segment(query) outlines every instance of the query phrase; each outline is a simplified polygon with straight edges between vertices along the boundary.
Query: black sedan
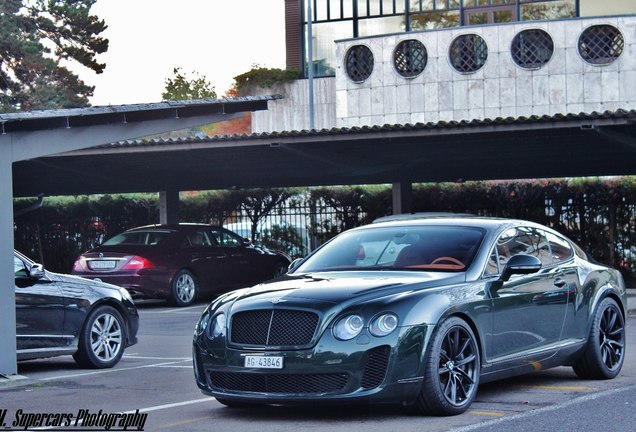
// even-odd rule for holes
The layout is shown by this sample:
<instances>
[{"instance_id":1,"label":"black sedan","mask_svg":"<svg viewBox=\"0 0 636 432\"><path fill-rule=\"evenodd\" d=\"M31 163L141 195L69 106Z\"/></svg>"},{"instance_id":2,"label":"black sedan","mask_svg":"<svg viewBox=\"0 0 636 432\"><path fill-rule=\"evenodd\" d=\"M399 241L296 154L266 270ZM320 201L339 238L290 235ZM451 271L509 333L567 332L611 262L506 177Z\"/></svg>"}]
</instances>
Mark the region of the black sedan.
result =
<instances>
[{"instance_id":1,"label":"black sedan","mask_svg":"<svg viewBox=\"0 0 636 432\"><path fill-rule=\"evenodd\" d=\"M26 360L72 354L78 365L89 368L110 368L117 364L123 355L125 348L136 343L139 318L137 310L130 295L125 289L99 282L49 272L20 253L14 251L17 353L18 360Z\"/></svg>"},{"instance_id":2,"label":"black sedan","mask_svg":"<svg viewBox=\"0 0 636 432\"><path fill-rule=\"evenodd\" d=\"M153 298L166 299L178 306L190 305L200 296L223 292L235 288L248 286L285 274L291 259L281 252L254 246L249 241L222 227L200 224L180 224L176 225L153 225L135 228L124 232L108 240L101 245L81 255L75 262L72 273L86 278L97 279L126 288L134 298Z\"/></svg>"},{"instance_id":3,"label":"black sedan","mask_svg":"<svg viewBox=\"0 0 636 432\"><path fill-rule=\"evenodd\" d=\"M625 320L626 290L619 272L593 261L574 243L547 227L526 221L469 217L410 217L384 221L345 232L314 252L281 279L222 295L208 306L197 325L193 344L195 381L202 391L226 405L367 402L396 403L423 414L448 415L463 413L475 398L479 383L563 365L572 366L578 376L591 379L613 379L622 368L625 352Z\"/></svg>"}]
</instances>

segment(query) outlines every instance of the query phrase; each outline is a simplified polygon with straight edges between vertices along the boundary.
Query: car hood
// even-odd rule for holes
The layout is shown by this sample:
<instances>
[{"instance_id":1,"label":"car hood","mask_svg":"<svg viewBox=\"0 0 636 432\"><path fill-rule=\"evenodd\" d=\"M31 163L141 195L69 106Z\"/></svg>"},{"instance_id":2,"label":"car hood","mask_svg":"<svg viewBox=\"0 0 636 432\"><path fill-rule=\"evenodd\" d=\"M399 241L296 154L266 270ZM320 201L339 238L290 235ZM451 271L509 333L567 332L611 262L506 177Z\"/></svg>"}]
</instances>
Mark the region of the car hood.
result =
<instances>
[{"instance_id":1,"label":"car hood","mask_svg":"<svg viewBox=\"0 0 636 432\"><path fill-rule=\"evenodd\" d=\"M101 281L88 279L69 275L50 272L46 271L46 275L52 280L63 283L68 286L69 285L73 285L79 288L98 288L116 291L120 291L120 288L114 285L106 283Z\"/></svg>"},{"instance_id":2,"label":"car hood","mask_svg":"<svg viewBox=\"0 0 636 432\"><path fill-rule=\"evenodd\" d=\"M420 290L465 282L465 273L402 272L391 272L330 272L312 273L297 275L288 275L276 280L257 285L251 288L239 291L233 299L234 303L233 310L270 306L281 303L291 305L311 304L315 306L319 304L340 304L344 307L351 304L408 291Z\"/></svg>"}]
</instances>

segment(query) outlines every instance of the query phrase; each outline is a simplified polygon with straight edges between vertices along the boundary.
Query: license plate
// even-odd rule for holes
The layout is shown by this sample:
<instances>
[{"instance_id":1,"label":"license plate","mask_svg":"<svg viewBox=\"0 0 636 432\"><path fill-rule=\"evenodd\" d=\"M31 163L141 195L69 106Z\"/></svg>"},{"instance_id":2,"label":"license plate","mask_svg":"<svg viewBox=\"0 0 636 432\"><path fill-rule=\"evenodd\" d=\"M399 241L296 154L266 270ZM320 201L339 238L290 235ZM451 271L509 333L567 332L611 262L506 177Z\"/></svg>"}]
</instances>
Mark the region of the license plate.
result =
<instances>
[{"instance_id":1,"label":"license plate","mask_svg":"<svg viewBox=\"0 0 636 432\"><path fill-rule=\"evenodd\" d=\"M251 368L276 369L283 369L283 357L277 356L246 356L244 366Z\"/></svg>"},{"instance_id":2,"label":"license plate","mask_svg":"<svg viewBox=\"0 0 636 432\"><path fill-rule=\"evenodd\" d=\"M116 266L116 261L112 260L96 260L94 261L89 261L89 266L91 269L102 270L114 269Z\"/></svg>"}]
</instances>

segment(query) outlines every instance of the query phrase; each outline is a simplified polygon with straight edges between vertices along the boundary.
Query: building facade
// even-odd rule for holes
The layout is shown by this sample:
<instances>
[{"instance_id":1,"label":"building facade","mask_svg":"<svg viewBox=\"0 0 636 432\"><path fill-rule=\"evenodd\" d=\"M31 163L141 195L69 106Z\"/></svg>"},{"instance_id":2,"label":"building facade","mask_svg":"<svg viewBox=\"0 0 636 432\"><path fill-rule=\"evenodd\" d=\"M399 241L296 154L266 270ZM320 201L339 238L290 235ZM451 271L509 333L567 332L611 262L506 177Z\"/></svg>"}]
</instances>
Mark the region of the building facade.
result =
<instances>
[{"instance_id":1,"label":"building facade","mask_svg":"<svg viewBox=\"0 0 636 432\"><path fill-rule=\"evenodd\" d=\"M636 0L381 0L311 0L313 62L306 60L307 0L286 0L288 67L307 70L306 64L314 65L314 110L309 107L307 80L298 80L275 89L286 98L270 103L269 111L254 113L253 132L263 132L308 129L310 111L314 111L315 129L447 121L461 121L563 114L636 108L636 54Z\"/></svg>"}]
</instances>

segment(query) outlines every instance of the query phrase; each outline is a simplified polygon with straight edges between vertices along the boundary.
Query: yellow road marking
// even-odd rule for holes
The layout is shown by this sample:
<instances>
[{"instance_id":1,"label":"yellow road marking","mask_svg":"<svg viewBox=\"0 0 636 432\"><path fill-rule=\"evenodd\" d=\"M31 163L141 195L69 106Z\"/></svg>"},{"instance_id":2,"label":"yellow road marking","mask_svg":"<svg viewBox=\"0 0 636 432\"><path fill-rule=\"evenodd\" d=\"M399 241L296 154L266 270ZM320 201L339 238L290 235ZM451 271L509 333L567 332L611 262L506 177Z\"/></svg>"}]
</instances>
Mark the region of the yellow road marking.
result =
<instances>
[{"instance_id":1,"label":"yellow road marking","mask_svg":"<svg viewBox=\"0 0 636 432\"><path fill-rule=\"evenodd\" d=\"M470 410L469 413L477 415L489 416L496 417L503 417L506 415L505 414L500 412L484 411L478 411Z\"/></svg>"}]
</instances>

